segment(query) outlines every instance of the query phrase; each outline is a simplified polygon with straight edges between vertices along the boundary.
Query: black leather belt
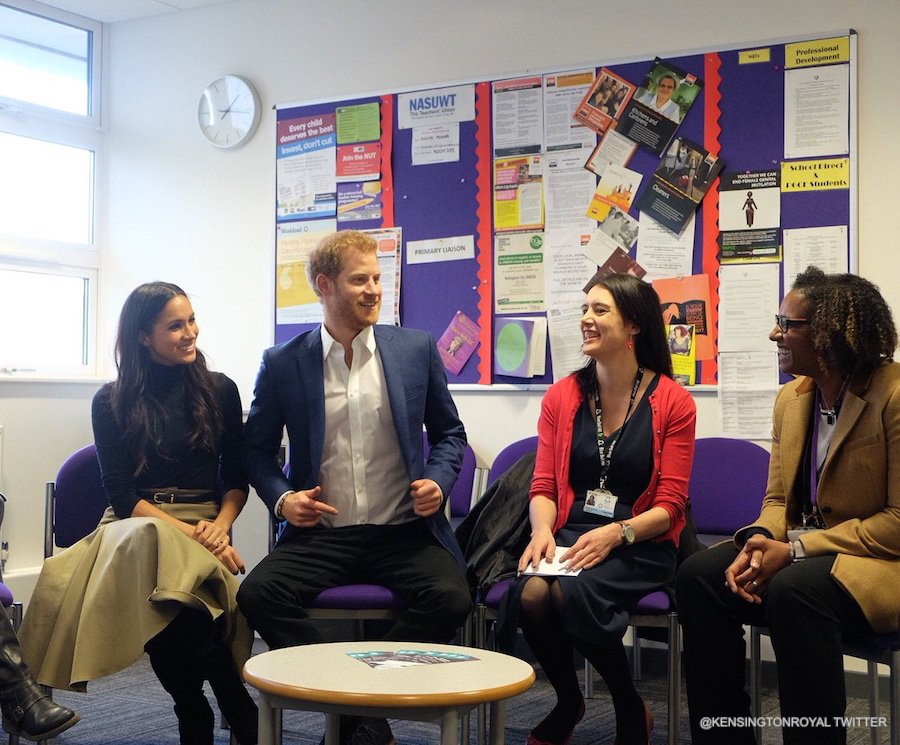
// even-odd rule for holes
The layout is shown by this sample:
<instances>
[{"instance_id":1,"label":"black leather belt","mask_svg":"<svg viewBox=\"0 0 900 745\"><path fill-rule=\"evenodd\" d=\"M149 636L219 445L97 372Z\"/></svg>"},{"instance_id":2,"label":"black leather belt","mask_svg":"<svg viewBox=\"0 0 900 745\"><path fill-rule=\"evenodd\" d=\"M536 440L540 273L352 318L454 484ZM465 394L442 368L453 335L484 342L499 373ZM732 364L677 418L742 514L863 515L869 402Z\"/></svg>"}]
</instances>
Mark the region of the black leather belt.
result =
<instances>
[{"instance_id":1,"label":"black leather belt","mask_svg":"<svg viewBox=\"0 0 900 745\"><path fill-rule=\"evenodd\" d=\"M193 489L182 489L171 487L161 487L149 489L138 489L137 493L145 500L158 504L201 503L216 500L216 494L213 490Z\"/></svg>"}]
</instances>

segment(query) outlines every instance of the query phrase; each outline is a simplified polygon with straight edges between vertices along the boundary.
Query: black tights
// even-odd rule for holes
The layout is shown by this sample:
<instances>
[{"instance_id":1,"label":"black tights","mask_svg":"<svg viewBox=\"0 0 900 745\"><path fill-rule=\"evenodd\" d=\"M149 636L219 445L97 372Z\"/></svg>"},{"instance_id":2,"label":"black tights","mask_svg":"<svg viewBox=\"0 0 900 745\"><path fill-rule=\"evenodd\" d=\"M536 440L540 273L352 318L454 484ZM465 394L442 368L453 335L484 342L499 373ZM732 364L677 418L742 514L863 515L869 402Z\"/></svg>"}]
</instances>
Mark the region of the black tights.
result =
<instances>
[{"instance_id":1,"label":"black tights","mask_svg":"<svg viewBox=\"0 0 900 745\"><path fill-rule=\"evenodd\" d=\"M522 590L519 621L525 638L557 695L557 704L547 717L533 730L535 736L543 741L559 742L571 731L583 715L584 703L573 660L573 650L579 651L599 673L608 687L615 708L618 743L646 743L643 701L634 687L625 648L621 641L608 645L599 645L572 638L563 631L564 598L558 581L541 577L533 577L526 582Z\"/></svg>"},{"instance_id":2,"label":"black tights","mask_svg":"<svg viewBox=\"0 0 900 745\"><path fill-rule=\"evenodd\" d=\"M220 708L239 743L249 745L256 742L258 721L256 706L246 690L230 651L223 641L215 624L208 615L185 607L164 630L144 645L153 669L163 686L174 700L183 745L212 745L214 716L203 691L204 680L209 680Z\"/></svg>"}]
</instances>

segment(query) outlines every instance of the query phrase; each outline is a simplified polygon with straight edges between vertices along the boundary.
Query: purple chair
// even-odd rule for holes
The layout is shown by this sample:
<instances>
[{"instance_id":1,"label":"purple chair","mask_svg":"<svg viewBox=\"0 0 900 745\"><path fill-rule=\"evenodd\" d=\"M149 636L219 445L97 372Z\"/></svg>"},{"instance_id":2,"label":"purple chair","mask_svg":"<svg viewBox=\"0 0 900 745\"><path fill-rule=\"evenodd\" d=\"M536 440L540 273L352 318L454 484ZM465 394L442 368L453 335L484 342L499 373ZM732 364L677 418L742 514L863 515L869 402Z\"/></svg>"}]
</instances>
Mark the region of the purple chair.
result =
<instances>
[{"instance_id":1,"label":"purple chair","mask_svg":"<svg viewBox=\"0 0 900 745\"><path fill-rule=\"evenodd\" d=\"M730 539L737 530L753 522L759 515L768 477L769 452L760 446L748 441L726 438L703 438L696 441L692 471L688 489L691 511L701 543L708 546L721 541Z\"/></svg>"},{"instance_id":2,"label":"purple chair","mask_svg":"<svg viewBox=\"0 0 900 745\"><path fill-rule=\"evenodd\" d=\"M45 490L44 558L53 556L55 547L66 548L91 533L96 527L109 504L102 483L99 464L94 443L81 448L67 458L61 466L54 482L47 482Z\"/></svg>"},{"instance_id":3,"label":"purple chair","mask_svg":"<svg viewBox=\"0 0 900 745\"><path fill-rule=\"evenodd\" d=\"M2 580L2 571L5 563L5 559L0 558L0 603L6 611L15 630L17 630L21 624L23 614L22 603L14 601L14 596L11 590ZM5 516L5 504L8 499L0 492L0 527ZM3 548L5 551L5 542Z\"/></svg>"}]
</instances>

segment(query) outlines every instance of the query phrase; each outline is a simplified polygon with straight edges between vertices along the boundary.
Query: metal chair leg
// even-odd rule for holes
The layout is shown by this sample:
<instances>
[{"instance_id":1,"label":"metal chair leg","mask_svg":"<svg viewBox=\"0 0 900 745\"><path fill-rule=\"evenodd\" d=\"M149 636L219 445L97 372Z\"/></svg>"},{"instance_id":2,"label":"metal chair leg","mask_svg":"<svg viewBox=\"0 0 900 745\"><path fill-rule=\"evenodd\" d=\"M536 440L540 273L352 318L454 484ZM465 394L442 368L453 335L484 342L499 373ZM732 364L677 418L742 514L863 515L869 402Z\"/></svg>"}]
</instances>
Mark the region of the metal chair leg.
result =
<instances>
[{"instance_id":1,"label":"metal chair leg","mask_svg":"<svg viewBox=\"0 0 900 745\"><path fill-rule=\"evenodd\" d=\"M761 715L761 654L760 647L761 633L758 627L750 626L750 684L751 714L757 723ZM753 728L757 743L762 742L762 727L758 725Z\"/></svg>"}]
</instances>

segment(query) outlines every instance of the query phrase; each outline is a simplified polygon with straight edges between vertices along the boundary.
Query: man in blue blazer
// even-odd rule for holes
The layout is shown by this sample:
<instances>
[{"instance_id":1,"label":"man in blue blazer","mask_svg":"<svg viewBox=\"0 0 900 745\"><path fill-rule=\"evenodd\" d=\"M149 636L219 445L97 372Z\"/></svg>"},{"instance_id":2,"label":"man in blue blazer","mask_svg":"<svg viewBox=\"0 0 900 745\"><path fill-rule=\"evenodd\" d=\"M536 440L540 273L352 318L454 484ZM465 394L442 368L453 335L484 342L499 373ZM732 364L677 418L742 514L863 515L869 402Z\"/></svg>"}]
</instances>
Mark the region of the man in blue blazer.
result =
<instances>
[{"instance_id":1,"label":"man in blue blazer","mask_svg":"<svg viewBox=\"0 0 900 745\"><path fill-rule=\"evenodd\" d=\"M405 598L409 607L387 634L390 640L445 642L452 638L472 605L461 565L462 556L442 509L461 467L467 437L449 392L443 365L432 337L423 331L376 325L381 302L380 272L374 239L362 232L342 231L326 237L308 259L308 277L323 306L324 324L264 353L244 434L244 463L251 482L268 507L286 524L276 545L242 583L237 599L243 612L271 649L322 640L302 606L324 589L353 582L386 585ZM285 425L289 440L289 477L278 466L278 454ZM427 463L423 456L423 424L430 444Z\"/></svg>"}]
</instances>

